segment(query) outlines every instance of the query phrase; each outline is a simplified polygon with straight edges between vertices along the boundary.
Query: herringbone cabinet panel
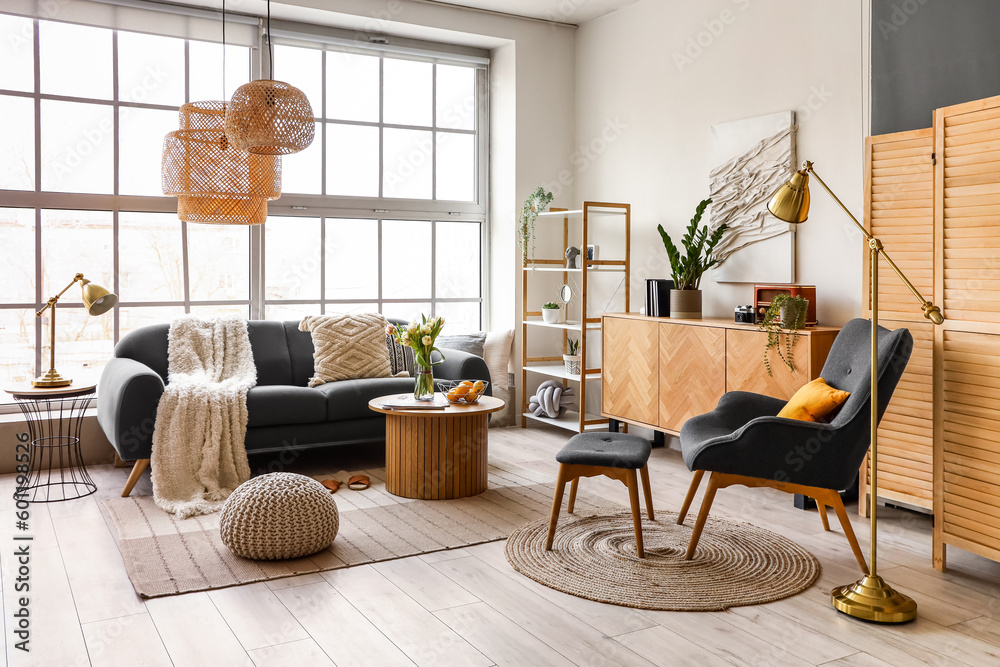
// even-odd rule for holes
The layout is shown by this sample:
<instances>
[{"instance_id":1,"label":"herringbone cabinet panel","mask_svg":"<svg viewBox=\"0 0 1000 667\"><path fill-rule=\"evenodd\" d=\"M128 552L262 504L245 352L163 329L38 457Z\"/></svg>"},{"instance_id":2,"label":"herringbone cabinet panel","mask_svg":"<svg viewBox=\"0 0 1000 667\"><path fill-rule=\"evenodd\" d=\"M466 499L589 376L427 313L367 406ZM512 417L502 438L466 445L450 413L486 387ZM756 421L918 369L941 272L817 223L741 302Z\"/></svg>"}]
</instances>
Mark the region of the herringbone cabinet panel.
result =
<instances>
[{"instance_id":1,"label":"herringbone cabinet panel","mask_svg":"<svg viewBox=\"0 0 1000 667\"><path fill-rule=\"evenodd\" d=\"M865 226L879 239L896 264L926 298L933 300L934 207L933 129L927 129L870 137L866 141ZM887 318L908 321L922 321L923 316L910 292L894 274L890 266L883 259L880 263L879 312ZM866 247L863 291L865 308L868 313L869 269Z\"/></svg>"},{"instance_id":2,"label":"herringbone cabinet panel","mask_svg":"<svg viewBox=\"0 0 1000 667\"><path fill-rule=\"evenodd\" d=\"M656 425L658 413L657 401L658 379L658 324L654 321L607 317L603 321L602 352L602 414L608 416L613 415L621 419Z\"/></svg>"},{"instance_id":3,"label":"herringbone cabinet panel","mask_svg":"<svg viewBox=\"0 0 1000 667\"><path fill-rule=\"evenodd\" d=\"M794 336L796 342L793 348L792 356L794 372L784 364L775 350L768 351L772 374L768 374L763 361L763 357L768 333L755 330L741 331L727 330L726 335L726 383L728 391L736 389L770 396L787 400L800 388L812 379L810 375L810 342L804 335L782 334L781 339L782 351L786 352L784 345L786 336Z\"/></svg>"},{"instance_id":4,"label":"herringbone cabinet panel","mask_svg":"<svg viewBox=\"0 0 1000 667\"><path fill-rule=\"evenodd\" d=\"M712 411L726 390L726 330L722 328L659 323L659 427L678 432L688 418Z\"/></svg>"}]
</instances>

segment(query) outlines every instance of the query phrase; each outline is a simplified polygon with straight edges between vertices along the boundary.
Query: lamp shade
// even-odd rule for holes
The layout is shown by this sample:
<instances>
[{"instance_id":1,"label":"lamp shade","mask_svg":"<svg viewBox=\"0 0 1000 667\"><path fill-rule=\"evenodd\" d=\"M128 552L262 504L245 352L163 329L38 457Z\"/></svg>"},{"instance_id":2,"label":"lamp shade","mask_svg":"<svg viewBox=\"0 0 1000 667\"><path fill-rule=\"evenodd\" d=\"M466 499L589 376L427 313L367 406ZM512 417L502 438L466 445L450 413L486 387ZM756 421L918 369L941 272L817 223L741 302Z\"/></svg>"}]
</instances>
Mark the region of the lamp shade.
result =
<instances>
[{"instance_id":1,"label":"lamp shade","mask_svg":"<svg viewBox=\"0 0 1000 667\"><path fill-rule=\"evenodd\" d=\"M809 178L808 169L803 169L795 173L786 184L782 185L773 196L768 205L768 210L776 217L785 222L796 224L807 221L810 205L810 197L808 184Z\"/></svg>"},{"instance_id":2,"label":"lamp shade","mask_svg":"<svg viewBox=\"0 0 1000 667\"><path fill-rule=\"evenodd\" d=\"M238 149L261 155L279 155L296 153L310 146L315 136L315 116L308 99L302 91L287 83L268 79L243 84L234 94L226 111L225 122L225 132L231 144Z\"/></svg>"},{"instance_id":3,"label":"lamp shade","mask_svg":"<svg viewBox=\"0 0 1000 667\"><path fill-rule=\"evenodd\" d=\"M94 316L101 315L108 311L116 305L119 297L105 288L93 283L86 279L81 279L82 291L82 300L89 315Z\"/></svg>"},{"instance_id":4,"label":"lamp shade","mask_svg":"<svg viewBox=\"0 0 1000 667\"><path fill-rule=\"evenodd\" d=\"M161 180L164 194L178 197L178 218L188 222L251 225L265 223L267 212L267 201L280 198L281 178L281 157L270 155L255 155L236 149L228 140L223 129L227 103L219 101L204 101L185 104L180 109L180 129L166 134L163 146Z\"/></svg>"}]
</instances>

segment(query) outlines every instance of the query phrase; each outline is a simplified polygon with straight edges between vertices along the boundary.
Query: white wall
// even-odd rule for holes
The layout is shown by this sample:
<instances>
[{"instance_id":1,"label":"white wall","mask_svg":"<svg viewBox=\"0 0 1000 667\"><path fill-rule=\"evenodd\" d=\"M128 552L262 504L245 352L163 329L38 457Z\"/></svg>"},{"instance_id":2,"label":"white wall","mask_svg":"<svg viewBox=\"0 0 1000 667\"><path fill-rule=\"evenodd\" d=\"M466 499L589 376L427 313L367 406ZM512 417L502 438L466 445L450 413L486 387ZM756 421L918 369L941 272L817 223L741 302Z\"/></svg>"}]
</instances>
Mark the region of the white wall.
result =
<instances>
[{"instance_id":1,"label":"white wall","mask_svg":"<svg viewBox=\"0 0 1000 667\"><path fill-rule=\"evenodd\" d=\"M669 278L669 265L655 226L660 222L676 241L700 200L707 197L711 124L795 108L798 119L798 160L814 160L817 171L857 216L861 216L863 177L863 138L862 1L806 2L799 0L647 0L581 26L576 37L576 144L593 148L577 162L575 197L632 203L632 310L644 305L644 278ZM861 313L861 236L814 179L810 220L798 229L797 282L817 285L818 317L823 324L838 325ZM717 284L706 278L703 282L705 315L732 317L733 306L752 300L752 285Z\"/></svg>"}]
</instances>

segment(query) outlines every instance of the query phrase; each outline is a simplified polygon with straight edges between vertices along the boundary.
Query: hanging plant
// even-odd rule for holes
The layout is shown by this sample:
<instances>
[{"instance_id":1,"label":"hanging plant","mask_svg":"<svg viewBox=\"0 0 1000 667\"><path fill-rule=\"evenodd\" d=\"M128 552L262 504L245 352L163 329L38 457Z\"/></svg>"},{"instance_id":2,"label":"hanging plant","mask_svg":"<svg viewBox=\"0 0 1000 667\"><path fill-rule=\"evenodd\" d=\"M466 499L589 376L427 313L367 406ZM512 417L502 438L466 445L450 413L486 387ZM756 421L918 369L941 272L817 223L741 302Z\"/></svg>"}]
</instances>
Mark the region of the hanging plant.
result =
<instances>
[{"instance_id":1,"label":"hanging plant","mask_svg":"<svg viewBox=\"0 0 1000 667\"><path fill-rule=\"evenodd\" d=\"M534 257L535 245L535 224L538 214L546 209L555 197L540 185L523 203L519 218L517 231L518 235L518 241L522 250L522 265L527 265L530 259Z\"/></svg>"},{"instance_id":2,"label":"hanging plant","mask_svg":"<svg viewBox=\"0 0 1000 667\"><path fill-rule=\"evenodd\" d=\"M783 363L794 373L793 349L800 336L786 334L785 330L795 331L800 329L804 326L808 308L808 301L802 297L785 294L778 294L766 311L759 328L768 334L764 352L764 364L769 376L773 375L769 357L770 350L774 349Z\"/></svg>"}]
</instances>

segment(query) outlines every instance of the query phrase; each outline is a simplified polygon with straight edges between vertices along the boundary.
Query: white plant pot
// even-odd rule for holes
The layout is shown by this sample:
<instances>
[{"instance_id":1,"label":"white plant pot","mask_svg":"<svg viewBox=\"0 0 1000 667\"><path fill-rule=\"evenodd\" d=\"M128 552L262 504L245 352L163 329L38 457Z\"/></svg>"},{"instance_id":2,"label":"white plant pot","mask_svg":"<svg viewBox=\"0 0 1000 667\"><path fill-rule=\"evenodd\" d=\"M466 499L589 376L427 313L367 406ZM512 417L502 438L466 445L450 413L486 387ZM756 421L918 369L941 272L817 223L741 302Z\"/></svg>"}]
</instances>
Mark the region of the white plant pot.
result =
<instances>
[{"instance_id":1,"label":"white plant pot","mask_svg":"<svg viewBox=\"0 0 1000 667\"><path fill-rule=\"evenodd\" d=\"M566 372L575 375L580 375L582 371L582 359L581 355L568 355L564 354L563 358Z\"/></svg>"},{"instance_id":2,"label":"white plant pot","mask_svg":"<svg viewBox=\"0 0 1000 667\"><path fill-rule=\"evenodd\" d=\"M542 318L544 323L553 324L559 323L561 314L561 308L557 309L548 309L542 308Z\"/></svg>"}]
</instances>

